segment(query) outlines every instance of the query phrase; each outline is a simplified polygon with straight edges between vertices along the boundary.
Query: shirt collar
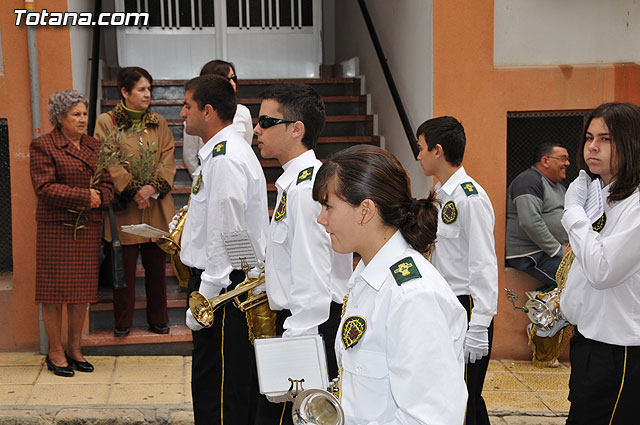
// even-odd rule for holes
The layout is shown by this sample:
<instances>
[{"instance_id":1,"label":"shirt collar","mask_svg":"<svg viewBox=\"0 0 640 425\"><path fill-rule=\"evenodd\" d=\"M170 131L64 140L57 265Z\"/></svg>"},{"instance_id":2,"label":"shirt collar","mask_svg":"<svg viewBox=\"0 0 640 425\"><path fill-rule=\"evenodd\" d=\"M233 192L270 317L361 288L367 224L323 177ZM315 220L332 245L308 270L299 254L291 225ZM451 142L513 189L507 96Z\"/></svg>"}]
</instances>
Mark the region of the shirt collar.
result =
<instances>
[{"instance_id":1,"label":"shirt collar","mask_svg":"<svg viewBox=\"0 0 640 425\"><path fill-rule=\"evenodd\" d=\"M212 152L216 144L221 141L228 139L230 135L234 132L232 125L230 124L222 129L206 142L203 147L199 150L198 155L200 159L201 165L207 158L211 157Z\"/></svg>"},{"instance_id":2,"label":"shirt collar","mask_svg":"<svg viewBox=\"0 0 640 425\"><path fill-rule=\"evenodd\" d=\"M311 164L316 161L316 157L315 152L311 149L310 149L300 155L290 160L282 166L284 173L277 179L276 184L278 188L283 189L289 186L293 180L297 178L299 171L307 164Z\"/></svg>"},{"instance_id":3,"label":"shirt collar","mask_svg":"<svg viewBox=\"0 0 640 425\"><path fill-rule=\"evenodd\" d=\"M363 261L359 262L348 285L350 288L355 283L355 279L360 278L374 289L379 290L390 273L390 266L410 247L398 229L391 238L383 246L376 254L369 264L365 266Z\"/></svg>"},{"instance_id":4,"label":"shirt collar","mask_svg":"<svg viewBox=\"0 0 640 425\"><path fill-rule=\"evenodd\" d=\"M465 170L463 166L462 166L444 183L446 184L441 184L441 182L438 182L435 188L436 192L442 188L443 191L449 195L451 195L457 186L462 183L462 180L467 176Z\"/></svg>"}]
</instances>

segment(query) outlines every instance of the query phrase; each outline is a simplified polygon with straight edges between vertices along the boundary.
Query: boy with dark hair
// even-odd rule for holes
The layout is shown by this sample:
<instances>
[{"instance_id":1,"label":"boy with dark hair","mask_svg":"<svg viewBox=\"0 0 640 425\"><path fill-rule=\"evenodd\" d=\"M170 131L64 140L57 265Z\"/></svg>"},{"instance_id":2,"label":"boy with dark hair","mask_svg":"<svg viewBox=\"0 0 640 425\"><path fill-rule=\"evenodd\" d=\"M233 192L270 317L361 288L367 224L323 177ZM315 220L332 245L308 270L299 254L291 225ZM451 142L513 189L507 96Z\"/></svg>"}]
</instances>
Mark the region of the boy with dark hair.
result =
<instances>
[{"instance_id":1,"label":"boy with dark hair","mask_svg":"<svg viewBox=\"0 0 640 425\"><path fill-rule=\"evenodd\" d=\"M441 202L436 243L431 262L447 281L468 313L469 326L464 340L464 353L467 364L465 377L469 394L467 406L466 425L489 424L488 412L481 394L490 356L493 331L493 317L497 311L498 275L493 231L495 219L491 202L486 192L477 182L467 175L462 163L466 141L464 127L453 117L445 116L428 120L421 124L417 132L420 151L418 158L426 175L438 178L435 190Z\"/></svg>"},{"instance_id":2,"label":"boy with dark hair","mask_svg":"<svg viewBox=\"0 0 640 425\"><path fill-rule=\"evenodd\" d=\"M266 183L262 168L250 146L231 126L236 107L235 93L230 83L220 76L206 75L189 80L185 87L184 105L181 112L188 134L200 136L205 143L198 153L201 165L197 168L192 186L190 202L182 235L180 260L191 269L188 292L197 291L208 299L232 289L245 279L244 271L233 269L220 234L246 229L259 261L264 259L265 245L268 223ZM228 303L215 310L212 327L204 328L195 320L190 309L186 313L186 324L193 331L192 390L195 424L220 424L249 425L253 423L258 389L253 347L249 341L245 313Z\"/></svg>"},{"instance_id":3,"label":"boy with dark hair","mask_svg":"<svg viewBox=\"0 0 640 425\"><path fill-rule=\"evenodd\" d=\"M333 347L341 312L341 304L346 291L346 284L353 270L352 254L338 254L332 250L330 236L316 220L321 211L321 205L312 199L312 190L317 170L323 164L316 157L313 149L324 126L325 118L324 103L316 91L308 85L290 84L277 84L266 89L261 95L262 100L259 120L254 130L262 157L276 158L285 171L277 180L277 205L271 221L267 243L265 272L267 292L271 309L277 311L277 334L287 337L321 333L324 337L327 351L329 378L337 377L337 367ZM256 424L278 424L283 413L283 405L270 403L263 396L259 401ZM290 404L284 415L285 423L291 423Z\"/></svg>"}]
</instances>

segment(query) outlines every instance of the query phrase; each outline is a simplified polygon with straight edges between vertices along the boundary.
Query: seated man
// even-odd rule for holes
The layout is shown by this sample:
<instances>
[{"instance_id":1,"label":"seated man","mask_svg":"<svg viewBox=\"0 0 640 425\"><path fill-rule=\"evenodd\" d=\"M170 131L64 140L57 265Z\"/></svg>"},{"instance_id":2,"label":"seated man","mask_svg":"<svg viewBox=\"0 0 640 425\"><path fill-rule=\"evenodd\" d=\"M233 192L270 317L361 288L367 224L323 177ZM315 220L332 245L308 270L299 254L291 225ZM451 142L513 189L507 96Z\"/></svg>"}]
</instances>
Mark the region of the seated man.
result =
<instances>
[{"instance_id":1,"label":"seated man","mask_svg":"<svg viewBox=\"0 0 640 425\"><path fill-rule=\"evenodd\" d=\"M539 280L543 285L536 290L546 292L556 287L555 276L568 242L568 237L561 223L564 206L564 196L566 189L561 182L566 178L566 170L570 163L567 149L556 143L544 142L535 150L534 165L517 176L510 185L507 192L506 233L506 265L525 272Z\"/></svg>"}]
</instances>

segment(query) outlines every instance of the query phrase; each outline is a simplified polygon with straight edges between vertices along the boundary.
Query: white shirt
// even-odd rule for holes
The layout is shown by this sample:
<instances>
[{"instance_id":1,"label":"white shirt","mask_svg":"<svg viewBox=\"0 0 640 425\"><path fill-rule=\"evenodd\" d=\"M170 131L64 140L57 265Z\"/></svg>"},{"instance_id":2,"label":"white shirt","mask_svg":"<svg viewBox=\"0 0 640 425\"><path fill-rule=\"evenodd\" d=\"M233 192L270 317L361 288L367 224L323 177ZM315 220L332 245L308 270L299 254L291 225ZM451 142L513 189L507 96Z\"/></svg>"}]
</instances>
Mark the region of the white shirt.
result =
<instances>
[{"instance_id":1,"label":"white shirt","mask_svg":"<svg viewBox=\"0 0 640 425\"><path fill-rule=\"evenodd\" d=\"M414 251L398 230L366 266L360 261L348 283L349 296L335 343L337 361L343 368L341 392L341 401L348 425L361 424L426 424L459 425L464 423L467 395L464 373L463 344L467 327L466 312L440 274L419 252ZM366 329L355 345L347 349L342 338L345 322L357 315L366 321ZM408 256L422 276L398 284L392 273Z\"/></svg>"},{"instance_id":2,"label":"white shirt","mask_svg":"<svg viewBox=\"0 0 640 425\"><path fill-rule=\"evenodd\" d=\"M230 283L229 277L232 267L221 238L222 233L246 229L259 260L263 260L268 226L268 213L266 191L266 183L262 168L250 146L229 125L212 137L198 153L201 163L194 176L189 207L182 236L180 260L186 265L204 270L202 274L202 285L212 285L218 293ZM225 153L214 156L214 147L226 140ZM198 184L200 173L202 176L199 189L194 194L195 188Z\"/></svg>"},{"instance_id":3,"label":"white shirt","mask_svg":"<svg viewBox=\"0 0 640 425\"><path fill-rule=\"evenodd\" d=\"M183 127L183 151L182 155L183 161L190 174L193 174L198 166L198 152L204 145L200 137L189 135ZM237 104L236 112L234 116L232 126L240 136L242 136L251 146L253 138L253 130L252 121L249 109L245 105Z\"/></svg>"},{"instance_id":4,"label":"white shirt","mask_svg":"<svg viewBox=\"0 0 640 425\"><path fill-rule=\"evenodd\" d=\"M470 323L488 327L493 317L497 312L498 278L497 261L493 231L495 222L494 212L488 195L478 183L466 174L464 167L460 167L443 185L440 181L435 187L438 198L443 202L439 208L439 216L437 236L432 263L450 285L456 295L471 295L473 303ZM475 189L469 192L477 192L468 195L463 188L469 181ZM442 219L444 210L446 219Z\"/></svg>"},{"instance_id":5,"label":"white shirt","mask_svg":"<svg viewBox=\"0 0 640 425\"><path fill-rule=\"evenodd\" d=\"M270 223L266 254L265 274L267 293L270 306L273 310L289 309L292 315L285 319L283 336L288 337L317 333L317 326L328 320L331 301L342 303L346 290L346 284L353 269L353 254L338 254L332 250L330 237L324 227L316 221L321 211L321 205L312 199L313 184L318 170L322 164L316 157L313 150L309 150L283 165L284 173L275 181L278 191L276 208ZM286 203L281 201L286 192Z\"/></svg>"},{"instance_id":6,"label":"white shirt","mask_svg":"<svg viewBox=\"0 0 640 425\"><path fill-rule=\"evenodd\" d=\"M561 298L561 311L570 323L577 325L579 332L588 338L598 341L621 346L640 346L640 196L638 190L624 200L611 203L607 201L610 185L602 189L606 222L603 229L598 233L592 229L591 222L582 207L572 207L566 210L561 222L567 231L572 249L576 256L571 266Z\"/></svg>"}]
</instances>

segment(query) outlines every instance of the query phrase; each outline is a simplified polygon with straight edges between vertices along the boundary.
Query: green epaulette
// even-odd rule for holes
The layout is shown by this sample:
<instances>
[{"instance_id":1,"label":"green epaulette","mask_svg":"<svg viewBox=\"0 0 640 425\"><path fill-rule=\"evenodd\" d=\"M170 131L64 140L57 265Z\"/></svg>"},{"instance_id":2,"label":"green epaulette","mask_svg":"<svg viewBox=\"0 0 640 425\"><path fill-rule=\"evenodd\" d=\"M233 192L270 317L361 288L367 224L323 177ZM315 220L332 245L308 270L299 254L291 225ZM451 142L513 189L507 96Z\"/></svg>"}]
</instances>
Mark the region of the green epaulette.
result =
<instances>
[{"instance_id":1,"label":"green epaulette","mask_svg":"<svg viewBox=\"0 0 640 425\"><path fill-rule=\"evenodd\" d=\"M478 194L478 192L473 183L469 182L464 182L466 183L462 183L461 186L463 189L466 195L469 196L476 194Z\"/></svg>"},{"instance_id":2,"label":"green epaulette","mask_svg":"<svg viewBox=\"0 0 640 425\"><path fill-rule=\"evenodd\" d=\"M397 285L399 286L408 281L418 278L422 277L413 259L409 256L399 261L390 267L393 276L396 281Z\"/></svg>"},{"instance_id":3,"label":"green epaulette","mask_svg":"<svg viewBox=\"0 0 640 425\"><path fill-rule=\"evenodd\" d=\"M313 175L313 171L314 167L312 166L301 171L298 175L296 184L298 184L306 180L311 180Z\"/></svg>"},{"instance_id":4,"label":"green epaulette","mask_svg":"<svg viewBox=\"0 0 640 425\"><path fill-rule=\"evenodd\" d=\"M226 140L218 143L214 146L212 153L212 157L215 157L219 155L225 155L226 153L226 145L227 141Z\"/></svg>"}]
</instances>

